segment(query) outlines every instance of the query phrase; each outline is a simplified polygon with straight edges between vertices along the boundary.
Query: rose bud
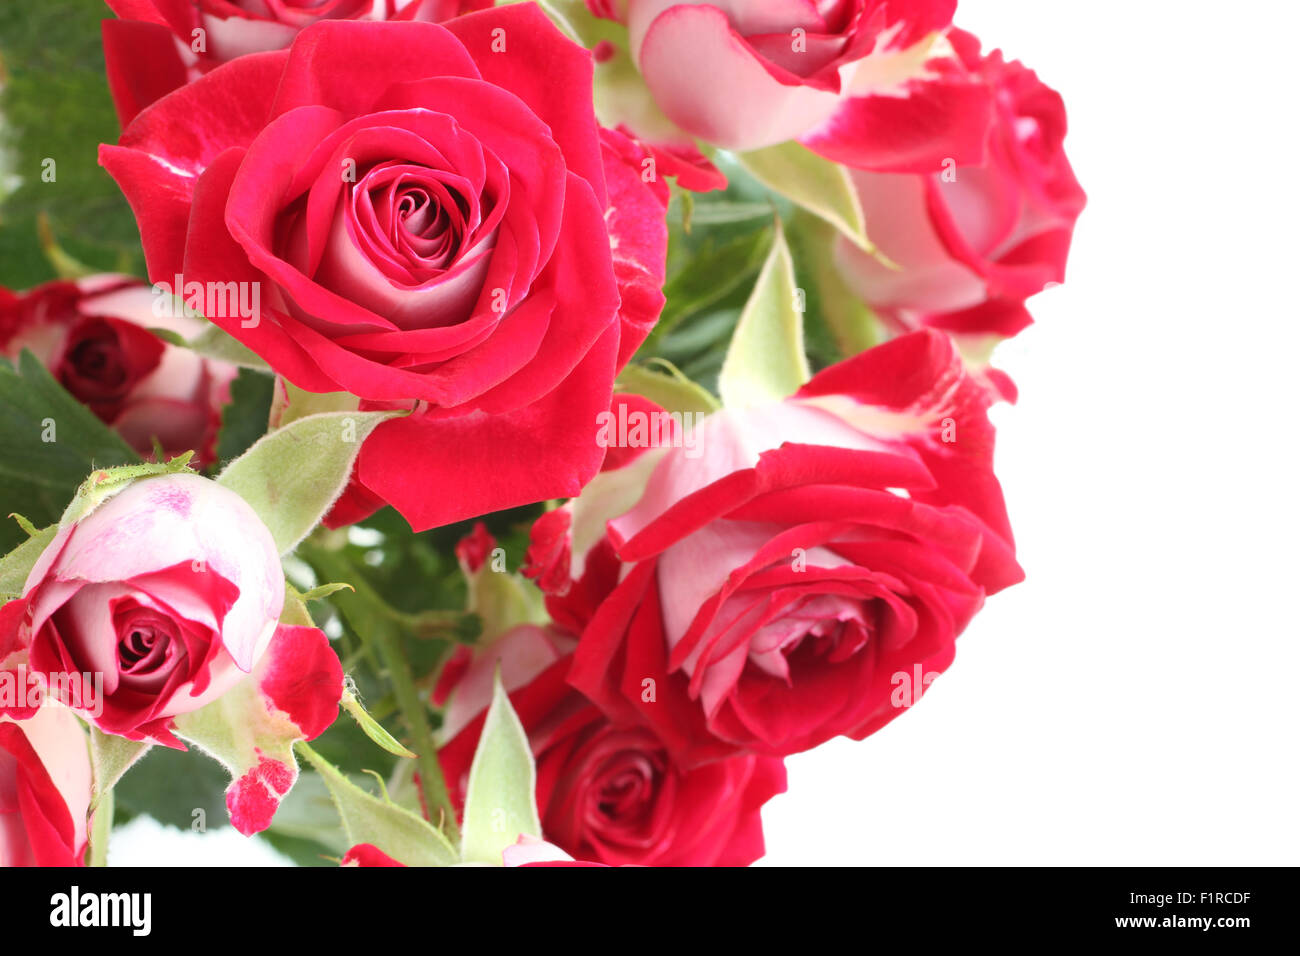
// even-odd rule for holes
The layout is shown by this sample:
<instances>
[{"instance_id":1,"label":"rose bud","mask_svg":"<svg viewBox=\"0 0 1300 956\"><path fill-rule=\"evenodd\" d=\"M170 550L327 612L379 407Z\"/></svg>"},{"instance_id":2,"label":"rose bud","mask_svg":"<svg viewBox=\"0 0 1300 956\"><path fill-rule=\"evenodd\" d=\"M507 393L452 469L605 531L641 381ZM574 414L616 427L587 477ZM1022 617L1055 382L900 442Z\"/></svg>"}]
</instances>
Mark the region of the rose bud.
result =
<instances>
[{"instance_id":1,"label":"rose bud","mask_svg":"<svg viewBox=\"0 0 1300 956\"><path fill-rule=\"evenodd\" d=\"M85 731L75 716L64 707L53 705L40 708L31 718L17 723L0 717L0 866L82 866L87 845L87 815L91 797L92 773Z\"/></svg>"},{"instance_id":2,"label":"rose bud","mask_svg":"<svg viewBox=\"0 0 1300 956\"><path fill-rule=\"evenodd\" d=\"M1032 322L1024 301L1050 284L1062 282L1074 224L1086 201L1065 154L1066 117L1063 99L1017 61L1006 62L999 50L982 56L977 38L955 29L948 35L965 68L992 91L995 109L984 158L976 164L936 166L913 175L856 171L853 177L863 208L867 233L893 265L889 267L841 238L834 257L845 280L875 311L900 330L930 325L956 334L1012 336Z\"/></svg>"},{"instance_id":3,"label":"rose bud","mask_svg":"<svg viewBox=\"0 0 1300 956\"><path fill-rule=\"evenodd\" d=\"M249 505L235 493L198 475L180 474L136 480L78 520L63 526L35 563L21 596L0 607L0 667L21 665L40 676L51 695L72 706L106 732L180 747L170 728L171 718L197 709L223 694L253 669L275 634L284 599L284 582L278 552L269 531Z\"/></svg>"},{"instance_id":4,"label":"rose bud","mask_svg":"<svg viewBox=\"0 0 1300 956\"><path fill-rule=\"evenodd\" d=\"M238 369L228 363L206 359L185 348L168 345L147 329L162 328L192 339L206 324L155 294L148 285L126 276L100 275L73 282L55 281L18 294L0 287L0 352L15 362L23 349L30 349L64 387L143 455L151 455L155 438L169 456L195 450L197 465L213 462L221 410Z\"/></svg>"},{"instance_id":5,"label":"rose bud","mask_svg":"<svg viewBox=\"0 0 1300 956\"><path fill-rule=\"evenodd\" d=\"M493 0L319 0L313 3L249 0L107 0L107 4L120 19L103 21L104 54L109 85L122 127L153 101L236 57L286 48L303 28L322 20L420 20L436 22L492 5Z\"/></svg>"},{"instance_id":6,"label":"rose bud","mask_svg":"<svg viewBox=\"0 0 1300 956\"><path fill-rule=\"evenodd\" d=\"M515 628L474 661L451 693L448 713L457 719L443 730L450 738L438 753L454 800L461 806L491 693L491 676L498 665L512 704L532 744L537 767L537 805L545 837L572 857L608 865L748 865L764 853L759 808L772 796L785 790L785 770L778 759L746 754L688 770L677 764L654 733L641 724L615 724L565 682L571 662L571 640L548 638L546 629L528 625ZM477 714L466 723L464 713Z\"/></svg>"},{"instance_id":7,"label":"rose bud","mask_svg":"<svg viewBox=\"0 0 1300 956\"><path fill-rule=\"evenodd\" d=\"M804 750L840 734L862 739L902 712L953 659L956 638L990 594L1021 580L1001 492L992 470L993 430L987 418L988 390L969 376L947 336L928 330L902 337L826 369L781 403L715 412L694 428L694 453L683 447L651 448L619 469L602 473L571 506L573 585L547 599L551 616L583 628L568 681L618 723L646 726L685 767L743 752L780 756ZM537 554L563 555L550 520ZM602 512L603 502L619 502L612 515Z\"/></svg>"},{"instance_id":8,"label":"rose bud","mask_svg":"<svg viewBox=\"0 0 1300 956\"><path fill-rule=\"evenodd\" d=\"M956 0L898 3L887 0L832 0L815 3L786 0L630 0L621 4L587 0L594 13L627 22L632 55L658 107L683 130L706 141L733 150L752 150L796 139L826 157L855 167L898 170L936 167L943 156L979 157L988 118L988 94L963 74L942 36L953 16Z\"/></svg>"}]
</instances>

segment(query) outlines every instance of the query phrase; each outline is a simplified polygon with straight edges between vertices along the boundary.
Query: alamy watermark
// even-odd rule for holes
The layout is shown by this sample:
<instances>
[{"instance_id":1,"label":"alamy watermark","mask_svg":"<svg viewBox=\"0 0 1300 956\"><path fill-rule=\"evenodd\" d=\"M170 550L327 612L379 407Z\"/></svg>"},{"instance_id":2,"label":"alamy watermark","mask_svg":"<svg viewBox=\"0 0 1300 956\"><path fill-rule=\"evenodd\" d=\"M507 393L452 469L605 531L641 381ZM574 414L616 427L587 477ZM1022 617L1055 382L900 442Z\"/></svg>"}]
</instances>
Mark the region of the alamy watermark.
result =
<instances>
[{"instance_id":1,"label":"alamy watermark","mask_svg":"<svg viewBox=\"0 0 1300 956\"><path fill-rule=\"evenodd\" d=\"M673 447L682 448L686 458L698 458L702 454L696 433L697 427L706 416L704 412L653 412L631 409L621 404L616 415L614 411L602 411L595 416L598 429L596 440L601 448L640 448Z\"/></svg>"},{"instance_id":2,"label":"alamy watermark","mask_svg":"<svg viewBox=\"0 0 1300 956\"><path fill-rule=\"evenodd\" d=\"M167 317L175 314L178 300L187 310L209 318L238 318L242 328L254 328L260 323L260 283L256 281L247 282L185 281L181 274L175 274L173 282L155 282L152 287L153 296L152 311L155 317Z\"/></svg>"},{"instance_id":3,"label":"alamy watermark","mask_svg":"<svg viewBox=\"0 0 1300 956\"><path fill-rule=\"evenodd\" d=\"M48 702L66 705L72 709L95 718L102 716L104 703L104 672L39 673L27 670L23 664L13 670L0 671L0 710L7 708L24 708L37 709Z\"/></svg>"}]
</instances>

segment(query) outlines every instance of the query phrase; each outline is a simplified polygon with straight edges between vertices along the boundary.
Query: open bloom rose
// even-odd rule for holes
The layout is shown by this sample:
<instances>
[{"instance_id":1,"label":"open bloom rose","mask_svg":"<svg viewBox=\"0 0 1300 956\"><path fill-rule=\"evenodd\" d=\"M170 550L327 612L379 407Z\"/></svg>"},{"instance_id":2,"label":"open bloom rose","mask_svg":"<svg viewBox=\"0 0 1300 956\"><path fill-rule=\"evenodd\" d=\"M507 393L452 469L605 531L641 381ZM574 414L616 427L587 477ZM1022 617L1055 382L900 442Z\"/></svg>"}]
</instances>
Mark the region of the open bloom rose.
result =
<instances>
[{"instance_id":1,"label":"open bloom rose","mask_svg":"<svg viewBox=\"0 0 1300 956\"><path fill-rule=\"evenodd\" d=\"M748 865L764 853L759 809L769 798L785 790L785 772L780 760L750 754L687 770L676 763L656 735L642 723L615 724L567 683L572 643L548 639L544 628L523 625L506 634L472 664L451 693L452 712L477 711L477 716L457 729L438 754L456 803L461 802L491 694L491 676L499 661L512 704L532 743L537 767L537 803L545 837L574 858L612 865ZM546 646L552 649L549 661L538 651Z\"/></svg>"},{"instance_id":2,"label":"open bloom rose","mask_svg":"<svg viewBox=\"0 0 1300 956\"><path fill-rule=\"evenodd\" d=\"M864 210L867 233L897 268L891 268L847 242L839 241L835 257L846 282L872 307L902 329L928 325L956 333L1014 335L1031 322L1023 301L1049 284L1062 282L1074 224L1086 201L1065 154L1066 116L1062 98L1017 61L1006 62L999 51L981 56L978 39L956 29L948 35L966 68L991 90L996 107L983 161L908 175L856 171L853 178Z\"/></svg>"},{"instance_id":3,"label":"open bloom rose","mask_svg":"<svg viewBox=\"0 0 1300 956\"><path fill-rule=\"evenodd\" d=\"M62 527L32 568L22 595L0 608L0 666L38 674L51 695L74 707L107 733L179 746L169 727L171 718L194 710L219 697L252 670L272 640L285 595L278 552L268 530L244 499L208 479L184 473L135 481L74 523Z\"/></svg>"},{"instance_id":4,"label":"open bloom rose","mask_svg":"<svg viewBox=\"0 0 1300 956\"><path fill-rule=\"evenodd\" d=\"M229 399L229 387L238 370L228 363L202 358L190 350L166 344L147 329L161 327L189 339L201 332L204 324L167 300L159 300L148 285L125 276L100 275L73 282L55 281L18 294L0 287L0 352L15 362L23 349L30 349L69 392L142 454L151 455L155 438L170 456L193 449L200 464L213 461L222 405Z\"/></svg>"},{"instance_id":5,"label":"open bloom rose","mask_svg":"<svg viewBox=\"0 0 1300 956\"><path fill-rule=\"evenodd\" d=\"M61 706L44 706L28 720L15 722L0 718L0 866L73 866L83 864L87 842L87 816L91 795L92 773L85 731L75 715Z\"/></svg>"},{"instance_id":6,"label":"open bloom rose","mask_svg":"<svg viewBox=\"0 0 1300 956\"><path fill-rule=\"evenodd\" d=\"M554 617L584 627L568 681L616 721L649 727L685 765L740 752L782 755L806 749L837 735L864 738L909 706L953 659L955 640L988 595L1021 579L999 486L992 470L993 430L986 417L988 391L969 377L948 338L922 330L824 370L783 403L714 412L695 429L693 456L679 446L647 451L621 468L603 473L572 506L572 573L580 580L552 599ZM532 556L535 563L563 564L549 521ZM603 502L619 501L605 532ZM544 584L555 576L534 566Z\"/></svg>"},{"instance_id":7,"label":"open bloom rose","mask_svg":"<svg viewBox=\"0 0 1300 956\"><path fill-rule=\"evenodd\" d=\"M608 404L617 364L649 330L642 307L621 311L613 252L656 258L645 269L661 271L663 250L635 234L641 216L612 216L605 176L631 172L618 147L604 153L593 111L591 54L566 39L534 4L518 4L459 17L447 24L322 22L303 30L289 51L243 56L159 100L130 123L118 146L101 147L101 162L121 185L137 216L151 277L183 273L186 281L258 283L261 319L207 316L259 354L282 376L308 392L352 392L365 409L403 407L415 413L380 425L364 443L353 475L368 508L388 501L419 529L579 490L600 465L602 451L593 441L595 415Z\"/></svg>"},{"instance_id":8,"label":"open bloom rose","mask_svg":"<svg viewBox=\"0 0 1300 956\"><path fill-rule=\"evenodd\" d=\"M110 89L123 127L153 101L237 56L286 48L303 28L321 20L351 20L416 19L436 22L491 5L492 0L107 0L108 5L120 19L103 21L105 60Z\"/></svg>"},{"instance_id":9,"label":"open bloom rose","mask_svg":"<svg viewBox=\"0 0 1300 956\"><path fill-rule=\"evenodd\" d=\"M825 0L627 0L622 4L588 1L595 13L626 18L632 54L656 103L667 117L690 134L728 149L751 150L795 139L828 157L855 166L880 169L937 168L942 156L978 157L988 114L987 95L961 73L938 34L949 26L956 0Z\"/></svg>"}]
</instances>

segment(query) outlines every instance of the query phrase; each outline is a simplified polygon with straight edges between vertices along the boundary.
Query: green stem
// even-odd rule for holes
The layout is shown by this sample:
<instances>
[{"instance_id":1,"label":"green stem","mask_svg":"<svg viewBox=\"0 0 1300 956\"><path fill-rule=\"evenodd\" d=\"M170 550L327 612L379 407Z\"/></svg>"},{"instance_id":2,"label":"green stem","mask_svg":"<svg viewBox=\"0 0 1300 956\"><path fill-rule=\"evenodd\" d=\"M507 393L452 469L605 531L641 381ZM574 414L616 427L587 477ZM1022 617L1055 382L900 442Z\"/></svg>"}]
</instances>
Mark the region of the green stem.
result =
<instances>
[{"instance_id":1,"label":"green stem","mask_svg":"<svg viewBox=\"0 0 1300 956\"><path fill-rule=\"evenodd\" d=\"M425 802L433 823L441 829L454 845L458 842L459 836L455 813L437 757L423 697L418 693L393 627L385 625L377 630L376 641L392 683L396 702L412 735L412 748L416 754Z\"/></svg>"},{"instance_id":2,"label":"green stem","mask_svg":"<svg viewBox=\"0 0 1300 956\"><path fill-rule=\"evenodd\" d=\"M102 794L92 816L91 824L89 865L93 867L106 867L108 850L114 812L114 802L113 793L111 789Z\"/></svg>"},{"instance_id":3,"label":"green stem","mask_svg":"<svg viewBox=\"0 0 1300 956\"><path fill-rule=\"evenodd\" d=\"M392 686L396 703L410 734L410 747L415 752L425 804L433 824L439 827L454 846L460 840L456 816L437 756L424 698L417 689L399 640L399 632L388 614L382 612L389 607L342 554L310 544L300 546L300 553L324 580L346 581L354 586L354 592L339 591L329 597L342 612L353 630L376 647Z\"/></svg>"}]
</instances>

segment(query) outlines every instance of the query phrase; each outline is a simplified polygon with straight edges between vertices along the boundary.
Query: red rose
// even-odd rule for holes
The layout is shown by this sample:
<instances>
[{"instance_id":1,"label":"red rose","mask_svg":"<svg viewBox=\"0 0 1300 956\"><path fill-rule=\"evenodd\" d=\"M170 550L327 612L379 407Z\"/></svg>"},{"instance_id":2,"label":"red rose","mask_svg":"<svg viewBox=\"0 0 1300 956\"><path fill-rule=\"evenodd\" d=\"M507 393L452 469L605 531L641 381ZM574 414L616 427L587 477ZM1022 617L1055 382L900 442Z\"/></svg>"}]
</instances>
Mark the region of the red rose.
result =
<instances>
[{"instance_id":1,"label":"red rose","mask_svg":"<svg viewBox=\"0 0 1300 956\"><path fill-rule=\"evenodd\" d=\"M1063 150L1067 119L1062 98L1017 61L1006 62L998 50L981 57L977 38L955 29L948 35L966 68L992 91L995 108L983 161L910 175L854 172L854 178L863 207L867 232L883 253L900 268L890 268L845 241L838 242L836 258L847 283L879 313L904 329L927 325L957 333L1014 335L1032 321L1023 301L1051 283L1062 282L1074 225L1086 201Z\"/></svg>"},{"instance_id":2,"label":"red rose","mask_svg":"<svg viewBox=\"0 0 1300 956\"><path fill-rule=\"evenodd\" d=\"M319 0L313 4L287 0L105 0L120 19L103 21L105 61L110 88L121 124L125 127L139 111L178 87L239 56L287 48L301 29L321 20L422 20L436 22L493 5L491 0Z\"/></svg>"},{"instance_id":3,"label":"red rose","mask_svg":"<svg viewBox=\"0 0 1300 956\"><path fill-rule=\"evenodd\" d=\"M86 735L79 721L65 708L55 705L40 708L29 720L13 722L0 718L0 866L70 866L83 865L87 843L87 817L91 795L92 774Z\"/></svg>"},{"instance_id":4,"label":"red rose","mask_svg":"<svg viewBox=\"0 0 1300 956\"><path fill-rule=\"evenodd\" d=\"M862 739L901 712L952 659L955 639L988 595L1021 579L999 486L992 470L993 430L986 417L988 391L968 376L948 339L935 331L910 334L825 370L782 404L716 412L696 427L691 446L651 449L616 471L604 472L572 506L574 587L549 601L552 616L584 627L568 680L618 722L647 726L687 765L741 751L778 756L810 748L838 734ZM563 565L553 541L537 551L543 569ZM604 538L593 539L609 515L596 513L608 501L619 502Z\"/></svg>"},{"instance_id":5,"label":"red rose","mask_svg":"<svg viewBox=\"0 0 1300 956\"><path fill-rule=\"evenodd\" d=\"M0 353L15 361L23 349L30 349L64 387L143 455L152 455L155 439L169 456L192 450L197 453L196 464L207 464L215 459L221 409L229 397L229 386L238 371L233 365L200 357L187 349L168 345L147 329L164 328L189 338L200 332L204 324L153 293L145 283L124 276L98 275L74 282L54 281L20 294L0 287Z\"/></svg>"},{"instance_id":6,"label":"red rose","mask_svg":"<svg viewBox=\"0 0 1300 956\"><path fill-rule=\"evenodd\" d=\"M677 764L654 733L643 725L613 723L565 682L572 658L553 642L549 665L537 651L543 630L525 625L503 636L489 653L479 657L452 692L450 713L478 712L478 716L459 729L438 754L456 802L461 804L491 691L490 675L499 660L514 673L502 673L513 705L532 742L537 766L537 804L545 838L578 859L611 865L748 865L764 853L759 807L785 788L785 772L780 760L752 755L738 756L688 770ZM533 660L532 674L522 673L518 663Z\"/></svg>"},{"instance_id":7,"label":"red rose","mask_svg":"<svg viewBox=\"0 0 1300 956\"><path fill-rule=\"evenodd\" d=\"M628 143L603 142L592 111L591 55L563 37L533 4L520 4L461 17L447 24L327 22L304 29L289 51L243 56L153 104L126 129L118 146L103 146L100 159L122 187L137 216L151 276L211 284L246 283L260 290L261 316L208 315L303 390L357 394L365 408L415 407L416 413L379 426L365 442L354 473L358 498L340 506L354 514L390 502L418 529L578 491L599 466L603 451L594 443L595 415L608 406L619 355L628 355L647 330L653 305L627 255L651 276L662 273L662 254L630 218L608 212L607 169L615 196L625 189ZM620 248L619 274L630 282L622 336L612 244Z\"/></svg>"}]
</instances>

